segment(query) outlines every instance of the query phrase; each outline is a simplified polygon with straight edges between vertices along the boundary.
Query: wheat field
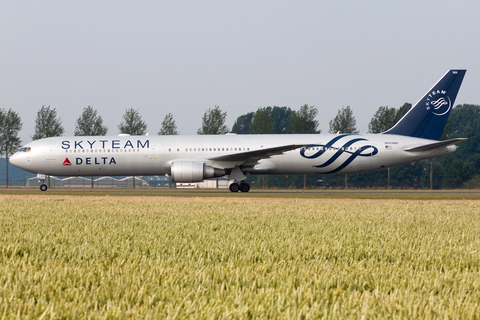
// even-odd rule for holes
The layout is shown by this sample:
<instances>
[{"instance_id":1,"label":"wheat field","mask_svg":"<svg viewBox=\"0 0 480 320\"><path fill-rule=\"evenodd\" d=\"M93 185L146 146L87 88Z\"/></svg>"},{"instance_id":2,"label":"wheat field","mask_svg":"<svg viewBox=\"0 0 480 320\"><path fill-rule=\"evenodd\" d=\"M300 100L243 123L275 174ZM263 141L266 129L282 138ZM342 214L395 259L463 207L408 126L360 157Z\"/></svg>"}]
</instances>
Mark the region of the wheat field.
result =
<instances>
[{"instance_id":1,"label":"wheat field","mask_svg":"<svg viewBox=\"0 0 480 320\"><path fill-rule=\"evenodd\" d=\"M478 319L480 312L480 201L338 200L182 198L28 196L0 196L0 318L45 319L71 318L108 319L255 319L259 318L306 319L322 318L335 319L353 318L380 319Z\"/></svg>"}]
</instances>

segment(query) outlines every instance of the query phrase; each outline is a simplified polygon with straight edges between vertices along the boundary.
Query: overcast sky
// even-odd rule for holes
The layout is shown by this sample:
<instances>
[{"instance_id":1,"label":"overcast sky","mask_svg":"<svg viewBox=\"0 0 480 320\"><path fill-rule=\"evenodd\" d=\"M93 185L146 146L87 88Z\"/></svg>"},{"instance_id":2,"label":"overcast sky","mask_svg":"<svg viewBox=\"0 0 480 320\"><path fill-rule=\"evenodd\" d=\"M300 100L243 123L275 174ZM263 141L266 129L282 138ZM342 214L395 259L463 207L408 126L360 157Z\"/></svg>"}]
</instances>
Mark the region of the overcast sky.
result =
<instances>
[{"instance_id":1,"label":"overcast sky","mask_svg":"<svg viewBox=\"0 0 480 320\"><path fill-rule=\"evenodd\" d=\"M238 116L265 106L287 106L295 110L305 103L318 107L320 126L323 132L328 132L328 123L342 106L351 106L361 133L366 133L370 119L380 106L400 107L404 102L414 103L450 68L464 68L468 70L455 104L464 103L480 104L480 1L281 1L117 1L12 1L0 1L0 108L11 108L20 114L23 122L21 137L24 143L31 141L37 110L45 104L56 108L68 135L73 135L75 122L85 106L91 105L98 110L109 130L108 135L119 134L117 127L127 107L137 108L147 124L150 135L156 134L165 115L171 111L182 135L195 134L207 109L217 105L227 113L227 125L231 128Z\"/></svg>"}]
</instances>

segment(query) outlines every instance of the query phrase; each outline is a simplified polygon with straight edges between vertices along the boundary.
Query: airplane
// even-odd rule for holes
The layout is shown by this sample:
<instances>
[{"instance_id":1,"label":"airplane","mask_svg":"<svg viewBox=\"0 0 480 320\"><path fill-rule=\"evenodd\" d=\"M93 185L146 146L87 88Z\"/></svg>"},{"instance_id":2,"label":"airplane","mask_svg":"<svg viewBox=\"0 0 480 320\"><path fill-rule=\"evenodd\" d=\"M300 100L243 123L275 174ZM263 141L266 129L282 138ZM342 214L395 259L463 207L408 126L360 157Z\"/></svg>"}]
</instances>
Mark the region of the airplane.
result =
<instances>
[{"instance_id":1,"label":"airplane","mask_svg":"<svg viewBox=\"0 0 480 320\"><path fill-rule=\"evenodd\" d=\"M379 134L312 134L248 135L227 134L223 135L169 136L132 136L121 134L117 136L67 136L46 138L30 142L19 149L10 159L11 164L30 172L39 174L41 191L47 190L43 175L68 176L95 176L170 175L173 182L186 183L200 182L206 179L225 176L232 181L229 188L231 192L249 192L250 186L245 181L246 175L259 174L347 174L377 170L452 153L459 147L455 144L467 139L461 138L439 141L444 129L466 70L449 70L391 129Z\"/></svg>"}]
</instances>

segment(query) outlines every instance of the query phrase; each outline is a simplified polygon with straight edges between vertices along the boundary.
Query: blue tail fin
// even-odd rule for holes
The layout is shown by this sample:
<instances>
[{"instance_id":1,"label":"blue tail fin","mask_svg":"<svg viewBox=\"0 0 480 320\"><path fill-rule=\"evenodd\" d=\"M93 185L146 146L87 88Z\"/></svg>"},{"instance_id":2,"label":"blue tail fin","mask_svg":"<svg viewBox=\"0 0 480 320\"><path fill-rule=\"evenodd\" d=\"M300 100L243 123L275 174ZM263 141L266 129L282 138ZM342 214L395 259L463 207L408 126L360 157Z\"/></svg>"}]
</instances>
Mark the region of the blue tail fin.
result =
<instances>
[{"instance_id":1,"label":"blue tail fin","mask_svg":"<svg viewBox=\"0 0 480 320\"><path fill-rule=\"evenodd\" d=\"M436 140L440 139L444 129L466 71L467 70L449 70L409 111L399 122L383 134L394 134L422 138Z\"/></svg>"}]
</instances>

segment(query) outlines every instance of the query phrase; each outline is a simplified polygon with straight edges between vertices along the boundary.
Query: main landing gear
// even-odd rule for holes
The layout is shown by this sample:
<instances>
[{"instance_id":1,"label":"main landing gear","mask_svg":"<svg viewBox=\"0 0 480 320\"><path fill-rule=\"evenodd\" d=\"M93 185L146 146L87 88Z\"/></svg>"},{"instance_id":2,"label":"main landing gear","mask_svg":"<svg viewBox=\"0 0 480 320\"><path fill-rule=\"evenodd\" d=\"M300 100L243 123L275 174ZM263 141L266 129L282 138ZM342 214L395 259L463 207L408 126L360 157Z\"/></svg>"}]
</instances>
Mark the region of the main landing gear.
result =
<instances>
[{"instance_id":1,"label":"main landing gear","mask_svg":"<svg viewBox=\"0 0 480 320\"><path fill-rule=\"evenodd\" d=\"M229 190L232 192L239 192L237 191L245 192L249 192L250 188L249 184L243 182L239 184L236 182L235 182L230 185Z\"/></svg>"}]
</instances>

